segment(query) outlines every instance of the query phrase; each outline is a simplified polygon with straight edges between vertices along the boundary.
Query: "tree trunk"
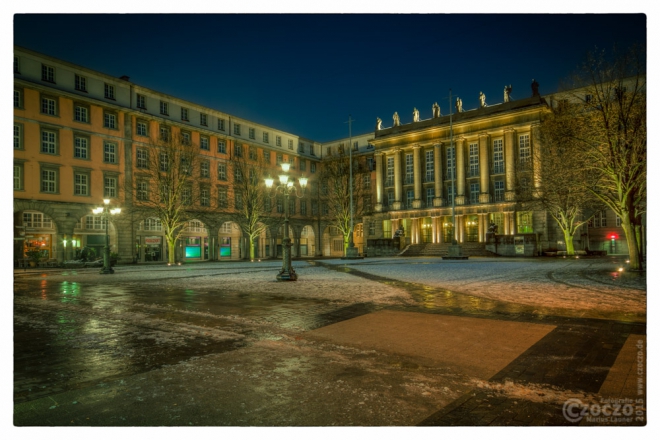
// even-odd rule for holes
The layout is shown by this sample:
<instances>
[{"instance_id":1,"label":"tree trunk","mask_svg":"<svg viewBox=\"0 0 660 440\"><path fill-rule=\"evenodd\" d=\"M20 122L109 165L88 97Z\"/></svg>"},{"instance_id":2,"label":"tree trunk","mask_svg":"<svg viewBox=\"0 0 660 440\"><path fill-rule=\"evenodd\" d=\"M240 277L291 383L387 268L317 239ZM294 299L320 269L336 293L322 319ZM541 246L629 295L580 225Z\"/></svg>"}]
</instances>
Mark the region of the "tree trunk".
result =
<instances>
[{"instance_id":1,"label":"tree trunk","mask_svg":"<svg viewBox=\"0 0 660 440\"><path fill-rule=\"evenodd\" d=\"M635 224L635 232L637 243L637 247L640 255L640 259L642 263L645 258L645 248L644 237L642 231L642 225L637 224L636 226Z\"/></svg>"},{"instance_id":2,"label":"tree trunk","mask_svg":"<svg viewBox=\"0 0 660 440\"><path fill-rule=\"evenodd\" d=\"M168 252L168 263L174 264L176 261L175 248L176 250L176 239L173 239L167 238Z\"/></svg>"},{"instance_id":3,"label":"tree trunk","mask_svg":"<svg viewBox=\"0 0 660 440\"><path fill-rule=\"evenodd\" d=\"M255 243L253 239L250 239L250 260L254 260L255 256Z\"/></svg>"},{"instance_id":4,"label":"tree trunk","mask_svg":"<svg viewBox=\"0 0 660 440\"><path fill-rule=\"evenodd\" d=\"M562 229L565 241L566 247L567 256L574 256L575 254L573 239L573 234L567 229Z\"/></svg>"},{"instance_id":5,"label":"tree trunk","mask_svg":"<svg viewBox=\"0 0 660 440\"><path fill-rule=\"evenodd\" d=\"M347 254L347 250L349 245L349 235L347 234L343 236L344 244L344 256L348 255Z\"/></svg>"},{"instance_id":6,"label":"tree trunk","mask_svg":"<svg viewBox=\"0 0 660 440\"><path fill-rule=\"evenodd\" d=\"M630 264L629 267L632 270L642 270L639 249L637 245L637 240L634 228L628 216L626 216L622 219L622 223L621 225L624 231L626 237L628 248Z\"/></svg>"}]
</instances>

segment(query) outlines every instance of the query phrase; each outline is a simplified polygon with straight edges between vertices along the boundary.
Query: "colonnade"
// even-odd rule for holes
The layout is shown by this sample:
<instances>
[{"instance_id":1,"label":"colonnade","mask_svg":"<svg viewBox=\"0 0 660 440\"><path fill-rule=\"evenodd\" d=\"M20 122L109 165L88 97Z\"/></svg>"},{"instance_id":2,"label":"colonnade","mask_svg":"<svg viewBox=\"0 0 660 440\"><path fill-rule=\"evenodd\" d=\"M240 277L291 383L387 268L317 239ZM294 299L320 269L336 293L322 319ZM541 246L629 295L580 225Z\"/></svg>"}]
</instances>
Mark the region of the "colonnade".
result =
<instances>
[{"instance_id":1,"label":"colonnade","mask_svg":"<svg viewBox=\"0 0 660 440\"><path fill-rule=\"evenodd\" d=\"M414 144L386 149L375 153L376 189L375 212L402 210L406 208L403 198L404 190L402 160L403 155L412 153L414 174L413 182L414 194L412 209L419 209L427 207L424 199L424 187L428 188L431 182L425 180L425 164L422 159L422 153L433 150L433 182L434 194L433 207L449 206L443 198L444 185L452 182L451 176L445 172L447 168L447 151L450 145L448 140L425 145ZM456 206L470 205L469 189L467 186L466 171L468 167L468 142L477 144L479 160L479 171L477 176L480 188L477 204L486 204L494 202L491 184L491 177L494 173L493 164L493 141L502 139L503 148L504 170L496 174L502 174L505 186L504 201L515 201L516 173L516 163L518 143L517 139L520 134L529 134L532 151L536 150L534 141L538 125L534 124L520 131L509 127L498 134L480 133L471 137L460 136L456 137L453 144L455 148L456 190ZM384 205L385 181L384 171L388 157L393 157L394 175L393 183L394 189L394 201L390 201L389 207ZM532 154L533 183L538 187L540 183L539 166L540 154Z\"/></svg>"}]
</instances>

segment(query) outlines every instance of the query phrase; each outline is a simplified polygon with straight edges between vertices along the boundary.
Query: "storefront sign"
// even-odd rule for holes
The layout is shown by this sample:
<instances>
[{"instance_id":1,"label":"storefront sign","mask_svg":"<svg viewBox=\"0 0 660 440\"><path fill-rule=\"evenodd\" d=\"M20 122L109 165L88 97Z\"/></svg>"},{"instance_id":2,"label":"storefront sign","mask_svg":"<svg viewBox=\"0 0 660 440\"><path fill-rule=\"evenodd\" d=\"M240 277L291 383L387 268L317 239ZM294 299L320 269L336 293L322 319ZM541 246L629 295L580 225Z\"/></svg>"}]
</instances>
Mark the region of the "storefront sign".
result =
<instances>
[{"instance_id":1,"label":"storefront sign","mask_svg":"<svg viewBox=\"0 0 660 440\"><path fill-rule=\"evenodd\" d=\"M146 237L144 238L146 246L147 245L160 245L162 237L154 236L156 237Z\"/></svg>"}]
</instances>

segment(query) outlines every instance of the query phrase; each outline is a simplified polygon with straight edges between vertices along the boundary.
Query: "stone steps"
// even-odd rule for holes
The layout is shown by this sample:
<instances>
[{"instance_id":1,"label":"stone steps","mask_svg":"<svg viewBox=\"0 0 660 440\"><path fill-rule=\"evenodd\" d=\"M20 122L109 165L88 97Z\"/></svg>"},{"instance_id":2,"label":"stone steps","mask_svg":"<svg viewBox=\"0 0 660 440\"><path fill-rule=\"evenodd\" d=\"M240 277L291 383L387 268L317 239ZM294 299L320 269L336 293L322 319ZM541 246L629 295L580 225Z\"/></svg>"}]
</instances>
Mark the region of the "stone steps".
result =
<instances>
[{"instance_id":1,"label":"stone steps","mask_svg":"<svg viewBox=\"0 0 660 440\"><path fill-rule=\"evenodd\" d=\"M448 256L449 243L425 243L423 244L418 244L410 245L406 251L401 256ZM491 257L496 255L485 249L485 243L477 243L469 242L461 244L462 250L462 254L465 256L478 256Z\"/></svg>"}]
</instances>

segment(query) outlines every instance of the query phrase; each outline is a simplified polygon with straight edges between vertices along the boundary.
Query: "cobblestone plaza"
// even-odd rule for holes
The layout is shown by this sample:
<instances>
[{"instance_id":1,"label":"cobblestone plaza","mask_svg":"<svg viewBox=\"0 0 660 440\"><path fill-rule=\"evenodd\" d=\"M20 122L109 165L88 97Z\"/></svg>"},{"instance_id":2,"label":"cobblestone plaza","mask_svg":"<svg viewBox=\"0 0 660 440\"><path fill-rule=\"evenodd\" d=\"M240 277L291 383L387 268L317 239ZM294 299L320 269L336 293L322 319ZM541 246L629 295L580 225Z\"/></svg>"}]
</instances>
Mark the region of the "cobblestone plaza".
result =
<instances>
[{"instance_id":1,"label":"cobblestone plaza","mask_svg":"<svg viewBox=\"0 0 660 440\"><path fill-rule=\"evenodd\" d=\"M611 424L637 425L646 423L646 276L625 271L625 261L614 258L550 259L473 258L467 261L444 261L438 258L368 258L350 262L331 259L293 262L301 278L295 284L275 282L279 262L189 264L174 268L118 266L111 285L96 269L15 271L14 322L14 423L18 426L191 426L301 426L594 425ZM606 402L617 402L626 411L620 418L592 416Z\"/></svg>"}]
</instances>

